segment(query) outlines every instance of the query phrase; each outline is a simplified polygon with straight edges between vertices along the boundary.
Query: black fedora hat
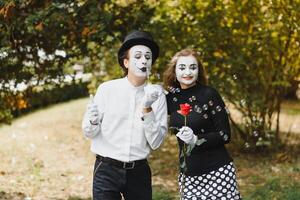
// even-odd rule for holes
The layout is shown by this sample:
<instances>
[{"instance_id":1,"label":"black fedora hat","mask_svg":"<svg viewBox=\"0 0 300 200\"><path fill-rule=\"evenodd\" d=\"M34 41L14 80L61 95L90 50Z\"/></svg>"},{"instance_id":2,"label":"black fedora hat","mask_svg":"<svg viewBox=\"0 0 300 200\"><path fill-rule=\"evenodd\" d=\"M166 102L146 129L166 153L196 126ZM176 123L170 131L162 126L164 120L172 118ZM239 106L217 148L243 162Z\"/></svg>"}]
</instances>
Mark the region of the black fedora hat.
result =
<instances>
[{"instance_id":1,"label":"black fedora hat","mask_svg":"<svg viewBox=\"0 0 300 200\"><path fill-rule=\"evenodd\" d=\"M152 53L152 62L153 64L158 57L159 55L159 47L155 41L153 39L150 33L143 31L133 30L135 31L131 31L125 38L123 43L120 48L118 52L118 61L121 67L125 68L123 61L125 52L133 46L138 45L144 45L150 48Z\"/></svg>"}]
</instances>

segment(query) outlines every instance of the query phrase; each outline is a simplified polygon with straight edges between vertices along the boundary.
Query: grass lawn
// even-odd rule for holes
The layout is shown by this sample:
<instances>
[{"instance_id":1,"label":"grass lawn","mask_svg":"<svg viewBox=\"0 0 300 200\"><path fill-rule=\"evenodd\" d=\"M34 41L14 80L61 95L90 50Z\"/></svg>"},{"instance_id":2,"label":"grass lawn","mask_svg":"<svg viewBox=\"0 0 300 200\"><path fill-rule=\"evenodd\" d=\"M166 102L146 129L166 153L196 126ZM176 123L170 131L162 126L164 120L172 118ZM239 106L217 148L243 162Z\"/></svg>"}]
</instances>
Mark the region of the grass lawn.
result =
<instances>
[{"instance_id":1,"label":"grass lawn","mask_svg":"<svg viewBox=\"0 0 300 200\"><path fill-rule=\"evenodd\" d=\"M91 200L91 186L94 157L89 150L90 141L84 138L81 132L81 121L88 99L81 99L49 107L32 113L15 120L11 126L0 126L0 200L9 199L24 200L24 198L35 200L44 199ZM274 200L278 199L293 200L300 199L300 180L299 141L295 142L299 145L292 150L283 150L266 155L262 154L247 154L231 145L227 146L236 164L238 183L243 199L250 200ZM152 169L154 200L165 200L178 199L177 174L177 145L175 137L169 135L162 146L151 154L149 161ZM283 113L289 116L293 121L297 120L298 115L288 112L290 106L297 111L299 104L284 104Z\"/></svg>"},{"instance_id":2,"label":"grass lawn","mask_svg":"<svg viewBox=\"0 0 300 200\"><path fill-rule=\"evenodd\" d=\"M229 146L229 150L234 160L235 165L237 169L237 176L239 188L243 198L247 200L274 200L278 199L293 200L300 199L300 162L299 158L300 149L291 151L280 151L271 155L257 154L254 155L243 153L232 146ZM177 153L175 137L169 136L161 148L153 153L151 157L151 163L153 174L154 184L157 188L161 188L168 193L169 197L173 199L178 199L177 188Z\"/></svg>"}]
</instances>

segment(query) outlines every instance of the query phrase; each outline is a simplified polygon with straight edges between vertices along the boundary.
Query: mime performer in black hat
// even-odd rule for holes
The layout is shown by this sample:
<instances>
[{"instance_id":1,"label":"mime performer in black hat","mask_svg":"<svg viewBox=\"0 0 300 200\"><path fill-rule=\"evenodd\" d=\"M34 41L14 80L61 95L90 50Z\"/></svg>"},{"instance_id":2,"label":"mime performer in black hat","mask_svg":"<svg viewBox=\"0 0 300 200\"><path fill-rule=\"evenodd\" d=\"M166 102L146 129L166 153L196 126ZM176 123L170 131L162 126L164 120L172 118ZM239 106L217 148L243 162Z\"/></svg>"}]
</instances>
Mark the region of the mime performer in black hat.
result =
<instances>
[{"instance_id":1,"label":"mime performer in black hat","mask_svg":"<svg viewBox=\"0 0 300 200\"><path fill-rule=\"evenodd\" d=\"M151 171L147 161L147 158L151 150L157 149L162 143L167 133L167 112L166 99L161 86L147 83L147 78L151 70L152 65L158 57L159 53L159 48L149 33L142 31L131 31L126 37L118 53L118 61L127 76L123 78L113 80L102 83L98 88L94 98L90 99L82 124L82 129L85 136L91 139L91 151L96 155L96 159L94 167L93 186L93 200L121 200L122 196L126 200L152 200Z\"/></svg>"}]
</instances>

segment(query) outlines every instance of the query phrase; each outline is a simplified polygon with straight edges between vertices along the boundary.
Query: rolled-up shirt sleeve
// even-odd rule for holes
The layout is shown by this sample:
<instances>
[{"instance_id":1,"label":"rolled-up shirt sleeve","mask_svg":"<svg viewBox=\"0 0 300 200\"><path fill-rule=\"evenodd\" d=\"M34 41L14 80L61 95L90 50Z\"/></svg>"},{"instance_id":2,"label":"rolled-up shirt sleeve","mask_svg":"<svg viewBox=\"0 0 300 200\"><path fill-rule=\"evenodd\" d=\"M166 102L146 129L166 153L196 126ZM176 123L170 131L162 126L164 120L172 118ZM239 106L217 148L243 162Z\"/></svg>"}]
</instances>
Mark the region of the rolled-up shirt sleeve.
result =
<instances>
[{"instance_id":1,"label":"rolled-up shirt sleeve","mask_svg":"<svg viewBox=\"0 0 300 200\"><path fill-rule=\"evenodd\" d=\"M162 143L167 133L167 109L166 98L164 94L161 94L158 100L153 104L151 112L143 114L143 123L144 127L145 135L146 138L148 143L153 150L157 149Z\"/></svg>"},{"instance_id":2,"label":"rolled-up shirt sleeve","mask_svg":"<svg viewBox=\"0 0 300 200\"><path fill-rule=\"evenodd\" d=\"M96 125L91 124L89 120L88 113L87 109L86 111L82 121L82 129L84 136L85 136L89 138L93 138L97 135L101 133L101 125L102 119L100 119L100 123ZM104 102L105 91L102 86L101 84L98 88L96 93L94 97L94 102L97 106L99 114L99 115L103 117L105 105Z\"/></svg>"}]
</instances>

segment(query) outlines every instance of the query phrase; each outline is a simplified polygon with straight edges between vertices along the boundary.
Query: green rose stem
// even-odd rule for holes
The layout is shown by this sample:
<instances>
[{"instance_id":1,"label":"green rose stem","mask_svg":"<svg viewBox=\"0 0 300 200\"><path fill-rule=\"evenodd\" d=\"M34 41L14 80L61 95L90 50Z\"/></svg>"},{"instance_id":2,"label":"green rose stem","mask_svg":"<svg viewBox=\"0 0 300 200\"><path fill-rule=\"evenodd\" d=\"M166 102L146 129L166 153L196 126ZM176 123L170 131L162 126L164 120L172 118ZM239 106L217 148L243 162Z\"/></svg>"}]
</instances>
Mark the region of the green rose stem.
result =
<instances>
[{"instance_id":1,"label":"green rose stem","mask_svg":"<svg viewBox=\"0 0 300 200\"><path fill-rule=\"evenodd\" d=\"M185 175L187 168L186 162L187 152L187 143L186 145L184 141L183 143L182 150L180 157L181 159L183 155L183 162L180 162L180 168L181 168L183 173L182 174L182 181L180 180L182 184L180 190L180 199L184 199L184 193L185 183L185 179L186 175ZM180 110L177 112L180 113L184 118L184 126L188 125L187 124L187 115L189 114L191 110L191 106L189 104L185 103L186 104L180 104Z\"/></svg>"},{"instance_id":2,"label":"green rose stem","mask_svg":"<svg viewBox=\"0 0 300 200\"><path fill-rule=\"evenodd\" d=\"M183 174L182 179L183 177L182 183L180 199L182 200L184 199L184 195L185 181L186 164L186 152L187 148L185 142L183 142L183 147L182 152L183 150L182 154L183 152L183 164L184 162L183 169ZM184 116L184 126L186 126L186 123L187 119L186 115L182 115Z\"/></svg>"},{"instance_id":3,"label":"green rose stem","mask_svg":"<svg viewBox=\"0 0 300 200\"><path fill-rule=\"evenodd\" d=\"M183 144L183 152L185 167L186 165L186 155L187 147L185 141ZM187 117L188 116L184 115L184 126L186 126ZM184 173L186 171L184 168Z\"/></svg>"}]
</instances>

